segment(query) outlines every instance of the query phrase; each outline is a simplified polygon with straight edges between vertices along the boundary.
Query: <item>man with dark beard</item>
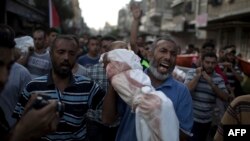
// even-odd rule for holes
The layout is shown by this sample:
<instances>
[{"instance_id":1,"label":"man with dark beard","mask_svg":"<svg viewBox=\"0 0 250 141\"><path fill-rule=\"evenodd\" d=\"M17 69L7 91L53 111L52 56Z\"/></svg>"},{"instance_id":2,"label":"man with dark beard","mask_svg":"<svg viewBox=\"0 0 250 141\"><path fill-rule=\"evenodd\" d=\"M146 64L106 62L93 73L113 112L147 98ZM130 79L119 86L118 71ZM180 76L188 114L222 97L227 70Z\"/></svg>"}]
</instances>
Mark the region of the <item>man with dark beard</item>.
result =
<instances>
[{"instance_id":1,"label":"man with dark beard","mask_svg":"<svg viewBox=\"0 0 250 141\"><path fill-rule=\"evenodd\" d=\"M203 55L202 54L201 63L202 67L192 70L188 72L184 83L187 85L192 95L193 102L194 120L194 125L192 131L193 135L190 139L190 141L205 141L208 133L211 126L215 103L216 103L216 99L218 96L221 100L226 101L228 101L229 95L227 94L227 90L224 81L221 76L214 71L215 67L217 63L217 57L215 53L211 52L210 52Z\"/></svg>"},{"instance_id":2,"label":"man with dark beard","mask_svg":"<svg viewBox=\"0 0 250 141\"><path fill-rule=\"evenodd\" d=\"M192 101L191 96L186 86L174 79L171 74L175 66L176 59L177 53L177 46L174 40L169 37L164 37L166 38L161 38L156 41L154 48L152 52L152 58L150 58L150 67L146 71L151 80L152 85L158 90L163 92L166 96L172 100L180 125L180 140L182 141L186 139L186 136L191 135L191 131L193 122L192 107ZM116 138L117 141L126 141L128 140L133 141L137 141L136 133L135 120L135 113L131 113L132 109L115 94L114 90L110 89L108 94L105 97L104 102L103 117L103 122L109 124L115 120L117 116L121 116L121 121ZM118 107L115 106L117 102L118 103Z\"/></svg>"},{"instance_id":3,"label":"man with dark beard","mask_svg":"<svg viewBox=\"0 0 250 141\"><path fill-rule=\"evenodd\" d=\"M40 93L43 95L49 96L53 99L60 101L64 106L64 112L59 122L58 126L57 131L46 135L46 136L41 137L41 140L72 140L77 141L86 139L86 122L85 115L89 108L96 109L99 101L103 98L103 90L95 83L88 78L83 76L77 75L73 75L71 71L75 63L77 58L79 47L78 39L71 35L59 35L55 40L51 47L50 54L52 65L52 69L49 74L35 79L28 84L21 97L15 109L14 113L16 117L21 117L24 110L22 110L30 96L34 93Z\"/></svg>"},{"instance_id":4,"label":"man with dark beard","mask_svg":"<svg viewBox=\"0 0 250 141\"><path fill-rule=\"evenodd\" d=\"M4 113L2 108L0 105L0 141L24 141L29 140L34 137L39 137L47 133L55 130L58 119L58 116L56 110L56 101L52 100L44 107L40 109L29 108L29 111L26 110L24 116L16 123L14 127L10 127L5 117L5 113ZM15 44L14 40L15 34L12 28L7 25L0 24L0 93L4 89L5 85L8 80L9 73L14 62L14 50ZM28 108L34 101L35 95L33 95L31 99L27 105L24 109L28 109Z\"/></svg>"}]
</instances>

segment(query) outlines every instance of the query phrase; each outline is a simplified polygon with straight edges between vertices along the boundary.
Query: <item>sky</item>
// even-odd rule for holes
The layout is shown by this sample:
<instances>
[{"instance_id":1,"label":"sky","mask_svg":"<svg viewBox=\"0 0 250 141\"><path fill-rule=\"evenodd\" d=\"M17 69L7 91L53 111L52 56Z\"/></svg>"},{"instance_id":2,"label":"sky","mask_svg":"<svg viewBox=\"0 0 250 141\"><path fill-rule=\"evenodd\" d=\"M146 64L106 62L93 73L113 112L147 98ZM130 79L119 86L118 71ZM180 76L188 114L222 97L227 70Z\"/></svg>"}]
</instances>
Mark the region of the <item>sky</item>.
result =
<instances>
[{"instance_id":1,"label":"sky","mask_svg":"<svg viewBox=\"0 0 250 141\"><path fill-rule=\"evenodd\" d=\"M131 0L79 0L79 5L82 11L82 15L84 19L84 20L87 24L87 26L91 28L96 28L94 29L98 30L104 27L106 22L107 22L112 25L117 25L118 17L118 12L120 9L125 7L130 1Z\"/></svg>"}]
</instances>

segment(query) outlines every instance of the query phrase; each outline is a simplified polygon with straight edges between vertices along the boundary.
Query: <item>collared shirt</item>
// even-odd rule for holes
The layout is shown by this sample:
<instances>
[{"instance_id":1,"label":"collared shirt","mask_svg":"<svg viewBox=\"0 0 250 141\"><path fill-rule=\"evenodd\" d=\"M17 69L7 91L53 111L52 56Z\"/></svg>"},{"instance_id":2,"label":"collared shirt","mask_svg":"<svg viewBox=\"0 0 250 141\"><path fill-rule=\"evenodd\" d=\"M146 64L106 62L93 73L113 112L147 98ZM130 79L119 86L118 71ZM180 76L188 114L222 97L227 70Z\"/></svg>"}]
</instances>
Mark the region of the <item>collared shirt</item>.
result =
<instances>
[{"instance_id":1,"label":"collared shirt","mask_svg":"<svg viewBox=\"0 0 250 141\"><path fill-rule=\"evenodd\" d=\"M106 74L106 72L101 63L97 63L99 64L96 64L87 68L86 69L88 74L88 78L89 77L99 85L105 92L106 93L107 93L108 85L108 80ZM98 109L94 110L89 110L87 114L88 119L95 121L102 124L102 117L101 119L102 113L101 115L102 109L103 99L101 99L100 104L99 106L98 104Z\"/></svg>"},{"instance_id":2,"label":"collared shirt","mask_svg":"<svg viewBox=\"0 0 250 141\"><path fill-rule=\"evenodd\" d=\"M208 123L212 121L213 114L215 105L216 103L216 99L217 95L214 92L211 87L203 77L201 77L198 82L195 89L192 93L193 107L194 115L194 119L196 122L203 123ZM211 76L213 82L218 88L227 93L227 91L224 80L222 78L220 75L214 72ZM192 70L191 70L187 73L186 78L184 83L186 84L190 82L196 75L196 70L194 69Z\"/></svg>"},{"instance_id":3,"label":"collared shirt","mask_svg":"<svg viewBox=\"0 0 250 141\"><path fill-rule=\"evenodd\" d=\"M105 69L104 68L102 64L101 63L97 63L99 64L96 64L87 68L86 67L89 77L92 79L102 87L104 91L105 89L106 93L108 89L108 84L109 84Z\"/></svg>"},{"instance_id":4,"label":"collared shirt","mask_svg":"<svg viewBox=\"0 0 250 141\"><path fill-rule=\"evenodd\" d=\"M60 120L57 131L42 137L42 140L82 140L86 138L86 121L85 117L86 113L89 109L97 109L99 102L104 96L104 91L100 87L100 86L93 81L86 77L82 76L75 75L71 75L70 80L70 85L62 92L57 88L56 88L52 78L51 72L50 74L37 78L31 81L26 87L22 93L21 97L15 108L14 115L16 118L20 118L22 116L24 108L27 103L29 98L33 92L38 92L43 93L51 97L51 99L55 99L60 101L64 104L65 108L64 113Z\"/></svg>"},{"instance_id":5,"label":"collared shirt","mask_svg":"<svg viewBox=\"0 0 250 141\"><path fill-rule=\"evenodd\" d=\"M155 89L161 91L169 98L170 98L173 103L175 111L179 121L181 130L188 135L191 135L191 131L193 124L192 102L191 96L187 87L181 83L176 80L170 75L164 83L157 88ZM117 104L118 102L118 111L121 116L121 122L118 131L116 139L116 141L128 141L126 140L133 141L137 141L136 135L135 120L135 113L133 113L130 107L123 101L119 98Z\"/></svg>"}]
</instances>

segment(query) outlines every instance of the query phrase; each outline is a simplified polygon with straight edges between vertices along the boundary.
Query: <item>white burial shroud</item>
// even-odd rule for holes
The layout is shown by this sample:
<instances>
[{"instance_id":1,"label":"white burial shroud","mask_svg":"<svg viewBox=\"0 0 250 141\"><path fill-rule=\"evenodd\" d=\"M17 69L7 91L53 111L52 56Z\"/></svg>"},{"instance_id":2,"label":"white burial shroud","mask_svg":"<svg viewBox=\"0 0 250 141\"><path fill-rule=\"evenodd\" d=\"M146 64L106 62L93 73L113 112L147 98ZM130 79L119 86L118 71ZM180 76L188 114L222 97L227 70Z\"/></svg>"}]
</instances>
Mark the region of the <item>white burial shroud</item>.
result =
<instances>
[{"instance_id":1,"label":"white burial shroud","mask_svg":"<svg viewBox=\"0 0 250 141\"><path fill-rule=\"evenodd\" d=\"M107 59L110 61L106 68L107 75L111 81L112 85L122 99L132 108L131 112L135 111L136 115L136 133L138 141L179 141L179 124L172 102L164 93L160 91L156 91L151 84L150 78L143 72L140 62L140 58L132 51L124 49L116 49L107 53Z\"/></svg>"}]
</instances>

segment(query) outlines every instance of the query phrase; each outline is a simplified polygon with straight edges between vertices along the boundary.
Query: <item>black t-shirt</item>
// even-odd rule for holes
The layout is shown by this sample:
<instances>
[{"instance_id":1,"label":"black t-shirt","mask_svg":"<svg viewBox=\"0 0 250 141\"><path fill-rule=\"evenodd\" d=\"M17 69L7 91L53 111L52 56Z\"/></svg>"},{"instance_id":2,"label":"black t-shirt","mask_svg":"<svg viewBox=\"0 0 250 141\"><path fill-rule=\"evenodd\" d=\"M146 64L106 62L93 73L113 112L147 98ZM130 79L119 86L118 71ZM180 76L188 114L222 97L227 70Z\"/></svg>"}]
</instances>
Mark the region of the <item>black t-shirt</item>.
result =
<instances>
[{"instance_id":1,"label":"black t-shirt","mask_svg":"<svg viewBox=\"0 0 250 141\"><path fill-rule=\"evenodd\" d=\"M3 141L6 136L8 133L10 128L8 123L6 119L5 118L4 112L3 111L1 107L0 109L0 141Z\"/></svg>"}]
</instances>

